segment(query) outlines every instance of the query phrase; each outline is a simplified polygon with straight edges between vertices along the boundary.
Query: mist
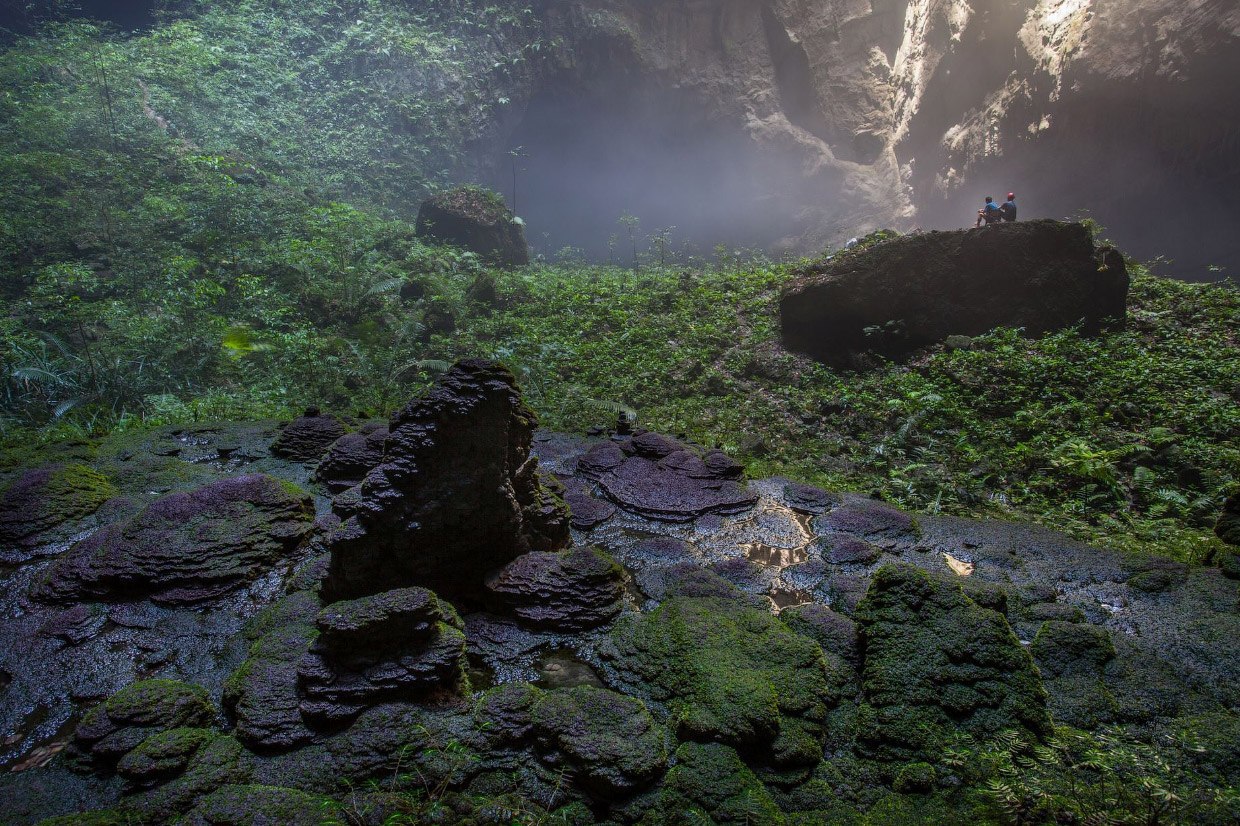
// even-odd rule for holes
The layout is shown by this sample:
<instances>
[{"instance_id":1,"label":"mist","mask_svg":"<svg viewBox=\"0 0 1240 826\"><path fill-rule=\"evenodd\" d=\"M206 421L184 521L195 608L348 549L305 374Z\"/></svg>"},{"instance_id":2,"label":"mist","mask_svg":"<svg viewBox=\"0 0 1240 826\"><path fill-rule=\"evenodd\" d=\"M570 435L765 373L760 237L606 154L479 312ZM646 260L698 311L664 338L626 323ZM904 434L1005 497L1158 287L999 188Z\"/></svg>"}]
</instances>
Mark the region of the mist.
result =
<instances>
[{"instance_id":1,"label":"mist","mask_svg":"<svg viewBox=\"0 0 1240 826\"><path fill-rule=\"evenodd\" d=\"M640 223L635 232L639 250L647 248L653 233L666 232L669 253L681 257L711 255L717 244L733 249L773 249L787 235L798 233L796 212L808 186L796 159L762 149L738 123L728 122L704 102L678 91L627 87L621 82L606 82L596 89L549 86L534 97L509 142L510 150L497 159L490 185L506 197L527 224L527 236L535 252L552 259L562 251L594 261L628 261L632 254L623 215L635 217Z\"/></svg>"}]
</instances>

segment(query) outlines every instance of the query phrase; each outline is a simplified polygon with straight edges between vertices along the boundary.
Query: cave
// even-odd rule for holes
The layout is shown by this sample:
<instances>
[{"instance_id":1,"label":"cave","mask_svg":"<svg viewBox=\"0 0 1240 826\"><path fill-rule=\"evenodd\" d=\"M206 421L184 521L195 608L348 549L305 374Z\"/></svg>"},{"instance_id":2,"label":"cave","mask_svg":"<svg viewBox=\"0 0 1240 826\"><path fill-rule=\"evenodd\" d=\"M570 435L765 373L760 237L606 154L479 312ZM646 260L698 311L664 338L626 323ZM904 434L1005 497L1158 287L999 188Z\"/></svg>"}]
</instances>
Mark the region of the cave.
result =
<instances>
[{"instance_id":1,"label":"cave","mask_svg":"<svg viewBox=\"0 0 1240 826\"><path fill-rule=\"evenodd\" d=\"M634 216L641 222L636 232L639 251L650 249L651 234L669 229L668 255L709 257L718 243L733 249L772 249L797 226L794 193L807 185L798 163L755 142L738 118L732 119L694 94L623 72L599 79L582 80L563 78L546 83L530 100L522 118L496 160L490 186L503 193L524 221L533 251L551 260L568 246L594 261L630 262L632 253L622 216Z\"/></svg>"}]
</instances>

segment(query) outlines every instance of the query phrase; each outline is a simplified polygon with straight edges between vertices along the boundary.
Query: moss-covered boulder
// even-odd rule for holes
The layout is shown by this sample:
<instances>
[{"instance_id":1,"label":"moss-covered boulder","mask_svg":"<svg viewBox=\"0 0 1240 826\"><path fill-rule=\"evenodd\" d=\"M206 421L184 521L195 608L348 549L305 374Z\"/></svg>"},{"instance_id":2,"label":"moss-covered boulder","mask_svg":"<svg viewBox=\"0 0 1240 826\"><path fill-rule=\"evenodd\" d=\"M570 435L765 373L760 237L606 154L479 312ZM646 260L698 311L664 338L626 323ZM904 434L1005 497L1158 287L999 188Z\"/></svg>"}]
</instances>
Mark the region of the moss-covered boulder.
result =
<instances>
[{"instance_id":1,"label":"moss-covered boulder","mask_svg":"<svg viewBox=\"0 0 1240 826\"><path fill-rule=\"evenodd\" d=\"M176 728L158 732L148 737L121 758L116 767L118 775L124 778L133 786L142 787L152 786L183 773L199 750L219 735L214 730L203 728Z\"/></svg>"},{"instance_id":2,"label":"moss-covered boulder","mask_svg":"<svg viewBox=\"0 0 1240 826\"><path fill-rule=\"evenodd\" d=\"M523 225L512 213L498 194L476 186L461 186L441 193L423 202L418 212L416 231L419 237L464 248L477 254L489 263L502 267L525 266L530 260Z\"/></svg>"},{"instance_id":3,"label":"moss-covered boulder","mask_svg":"<svg viewBox=\"0 0 1240 826\"><path fill-rule=\"evenodd\" d=\"M734 749L721 744L684 743L674 753L674 767L668 771L655 805L639 822L644 826L705 823L726 824L745 824L749 826L779 826L786 821L771 794L746 765Z\"/></svg>"},{"instance_id":4,"label":"moss-covered boulder","mask_svg":"<svg viewBox=\"0 0 1240 826\"><path fill-rule=\"evenodd\" d=\"M0 561L17 562L28 559L32 550L38 545L64 538L66 529L71 530L75 524L94 514L109 500L117 496L118 491L105 476L85 465L70 464L49 466L25 472L0 492Z\"/></svg>"},{"instance_id":5,"label":"moss-covered boulder","mask_svg":"<svg viewBox=\"0 0 1240 826\"><path fill-rule=\"evenodd\" d=\"M300 711L301 696L297 687L297 665L317 635L313 622L321 607L316 594L310 592L297 592L275 603L252 620L244 632L252 642L245 660L226 680L222 696L223 707L235 723L235 736L253 750L260 752L284 751L307 743L314 737L303 721Z\"/></svg>"},{"instance_id":6,"label":"moss-covered boulder","mask_svg":"<svg viewBox=\"0 0 1240 826\"><path fill-rule=\"evenodd\" d=\"M530 714L537 752L542 760L553 768L564 768L575 785L593 797L604 800L631 793L650 784L663 770L667 761L667 731L655 722L641 700L592 686L580 686L543 693L533 705Z\"/></svg>"},{"instance_id":7,"label":"moss-covered boulder","mask_svg":"<svg viewBox=\"0 0 1240 826\"><path fill-rule=\"evenodd\" d=\"M628 693L648 698L668 710L669 724L682 739L723 742L744 750L768 753L778 765L802 765L817 762L821 758L824 726L829 711L837 702L845 676L831 671L818 643L795 633L769 613L749 606L743 600L717 597L672 597L647 615L621 618L601 652L619 685Z\"/></svg>"},{"instance_id":8,"label":"moss-covered boulder","mask_svg":"<svg viewBox=\"0 0 1240 826\"><path fill-rule=\"evenodd\" d=\"M303 696L299 709L306 719L337 724L356 716L363 708L385 702L420 699L433 693L456 694L465 689L465 640L462 621L454 608L423 588L402 588L363 598L336 602L321 610L315 621L317 639L298 664L298 685Z\"/></svg>"},{"instance_id":9,"label":"moss-covered boulder","mask_svg":"<svg viewBox=\"0 0 1240 826\"><path fill-rule=\"evenodd\" d=\"M1007 729L1019 729L1039 739L1052 733L1046 694L1034 664L1000 613L978 606L964 595L958 583L933 579L925 572L908 564L880 567L855 615L861 627L863 657L862 674L863 702L858 711L858 744L864 754L882 760L935 762L946 739L961 731L984 738Z\"/></svg>"},{"instance_id":10,"label":"moss-covered boulder","mask_svg":"<svg viewBox=\"0 0 1240 826\"><path fill-rule=\"evenodd\" d=\"M1104 669L1116 656L1116 648L1107 629L1083 623L1048 621L1042 624L1030 647L1030 651L1039 668L1049 695L1049 707L1057 722L1088 729L1114 720L1119 709L1115 697L1103 679Z\"/></svg>"},{"instance_id":11,"label":"moss-covered boulder","mask_svg":"<svg viewBox=\"0 0 1240 826\"><path fill-rule=\"evenodd\" d=\"M207 693L202 687L165 679L151 679L130 685L87 713L74 731L74 744L76 749L105 765L112 766L151 735L161 731L186 728L200 728L210 726L216 719L216 711L209 701Z\"/></svg>"},{"instance_id":12,"label":"moss-covered boulder","mask_svg":"<svg viewBox=\"0 0 1240 826\"><path fill-rule=\"evenodd\" d=\"M309 535L315 515L312 496L294 485L259 473L222 479L190 492L176 493L154 501L131 519L101 529L78 543L52 565L33 590L38 599L49 602L137 599L147 597L164 604L186 604L213 598L252 580L287 558Z\"/></svg>"}]
</instances>

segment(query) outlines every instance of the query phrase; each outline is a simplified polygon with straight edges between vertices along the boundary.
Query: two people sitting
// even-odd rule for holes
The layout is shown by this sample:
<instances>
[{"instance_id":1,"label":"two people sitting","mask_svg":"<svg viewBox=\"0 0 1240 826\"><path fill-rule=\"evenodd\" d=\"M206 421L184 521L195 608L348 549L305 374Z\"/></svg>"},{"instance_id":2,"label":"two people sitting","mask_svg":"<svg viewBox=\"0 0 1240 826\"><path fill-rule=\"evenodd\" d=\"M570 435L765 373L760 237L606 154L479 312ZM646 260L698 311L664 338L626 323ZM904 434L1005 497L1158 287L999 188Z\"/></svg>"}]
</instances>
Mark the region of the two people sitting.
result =
<instances>
[{"instance_id":1,"label":"two people sitting","mask_svg":"<svg viewBox=\"0 0 1240 826\"><path fill-rule=\"evenodd\" d=\"M988 225L992 223L1002 222L1015 222L1017 218L1017 209L1014 193L1008 193L1006 202L1001 206L995 203L991 196L986 196L983 208L979 210L975 227L980 227L984 223Z\"/></svg>"}]
</instances>

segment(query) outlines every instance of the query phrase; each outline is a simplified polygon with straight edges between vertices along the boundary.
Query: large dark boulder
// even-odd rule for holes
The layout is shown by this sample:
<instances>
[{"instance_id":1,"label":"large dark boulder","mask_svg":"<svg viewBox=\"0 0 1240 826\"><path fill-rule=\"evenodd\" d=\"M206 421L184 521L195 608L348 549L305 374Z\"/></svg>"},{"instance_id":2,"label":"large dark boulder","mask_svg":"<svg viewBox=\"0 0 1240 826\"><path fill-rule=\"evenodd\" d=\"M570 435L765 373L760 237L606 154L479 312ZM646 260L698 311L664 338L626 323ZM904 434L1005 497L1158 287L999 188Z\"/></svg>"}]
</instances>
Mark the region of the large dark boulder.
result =
<instances>
[{"instance_id":1,"label":"large dark boulder","mask_svg":"<svg viewBox=\"0 0 1240 826\"><path fill-rule=\"evenodd\" d=\"M423 202L419 210L416 226L417 235L426 239L458 246L476 253L489 263L503 267L523 266L529 263L529 253L523 227L497 194L475 186L464 186L443 192Z\"/></svg>"},{"instance_id":2,"label":"large dark boulder","mask_svg":"<svg viewBox=\"0 0 1240 826\"><path fill-rule=\"evenodd\" d=\"M541 484L530 450L536 419L522 401L513 376L502 366L479 359L455 364L426 398L413 401L392 418L383 463L371 470L360 484L337 497L332 507L342 522L327 539L331 557L323 591L324 602L358 598L401 587L426 586L451 599L481 597L486 575L525 553L563 548L569 539L568 513L563 503Z\"/></svg>"},{"instance_id":3,"label":"large dark boulder","mask_svg":"<svg viewBox=\"0 0 1240 826\"><path fill-rule=\"evenodd\" d=\"M1122 255L1112 249L1095 245L1087 228L1081 224L1039 220L965 230L919 234L892 239L858 251L846 252L811 267L786 287L780 302L783 345L836 367L855 367L858 355L871 352L897 359L953 335L977 335L999 326L1021 328L1030 336L1079 325L1085 334L1095 334L1124 321L1129 280Z\"/></svg>"}]
</instances>

